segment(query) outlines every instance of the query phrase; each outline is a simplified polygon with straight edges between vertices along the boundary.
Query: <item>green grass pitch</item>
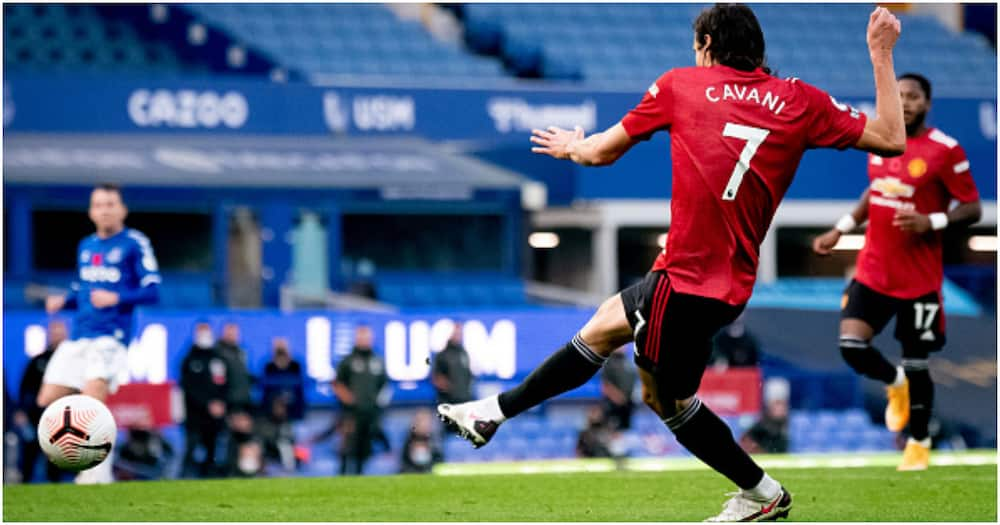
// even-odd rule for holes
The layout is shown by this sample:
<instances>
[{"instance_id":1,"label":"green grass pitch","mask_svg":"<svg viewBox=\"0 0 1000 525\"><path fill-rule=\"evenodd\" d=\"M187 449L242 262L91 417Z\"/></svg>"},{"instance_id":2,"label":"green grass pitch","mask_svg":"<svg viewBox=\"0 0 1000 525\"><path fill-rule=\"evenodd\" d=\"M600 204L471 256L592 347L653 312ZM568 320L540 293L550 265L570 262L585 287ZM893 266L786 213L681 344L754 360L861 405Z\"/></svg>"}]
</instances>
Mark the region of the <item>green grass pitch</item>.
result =
<instances>
[{"instance_id":1,"label":"green grass pitch","mask_svg":"<svg viewBox=\"0 0 1000 525\"><path fill-rule=\"evenodd\" d=\"M138 482L101 486L43 485L4 487L3 514L4 521L327 521L582 521L700 521L718 512L731 485L715 472L702 469L655 472L622 471L551 474L448 475ZM791 521L997 521L997 465L933 467L925 472L898 473L890 466L846 468L772 468L768 470L794 494Z\"/></svg>"}]
</instances>

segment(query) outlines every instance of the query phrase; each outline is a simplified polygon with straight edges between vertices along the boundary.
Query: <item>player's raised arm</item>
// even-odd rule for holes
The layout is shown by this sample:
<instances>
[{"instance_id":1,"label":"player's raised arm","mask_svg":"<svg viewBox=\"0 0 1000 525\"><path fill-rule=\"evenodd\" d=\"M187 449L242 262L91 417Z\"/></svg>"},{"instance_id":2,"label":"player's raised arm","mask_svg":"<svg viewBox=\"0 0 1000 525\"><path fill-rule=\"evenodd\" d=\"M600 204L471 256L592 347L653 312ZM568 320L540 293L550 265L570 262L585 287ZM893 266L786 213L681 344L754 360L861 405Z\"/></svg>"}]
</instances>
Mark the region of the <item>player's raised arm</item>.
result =
<instances>
[{"instance_id":1,"label":"player's raised arm","mask_svg":"<svg viewBox=\"0 0 1000 525\"><path fill-rule=\"evenodd\" d=\"M838 220L835 226L828 231L814 238L812 245L813 251L820 255L829 255L834 247L837 243L842 235L850 232L867 221L868 213L870 190L866 189L852 212L846 214Z\"/></svg>"},{"instance_id":2,"label":"player's raised arm","mask_svg":"<svg viewBox=\"0 0 1000 525\"><path fill-rule=\"evenodd\" d=\"M906 147L906 133L901 100L894 70L892 51L900 34L901 28L899 20L885 8L877 7L870 16L867 32L867 38L876 89L876 117L867 121L862 135L855 145L856 148L883 156L895 156L903 154Z\"/></svg>"},{"instance_id":3,"label":"player's raised arm","mask_svg":"<svg viewBox=\"0 0 1000 525\"><path fill-rule=\"evenodd\" d=\"M549 155L558 159L570 160L578 164L586 166L602 166L612 164L638 142L629 136L620 122L605 131L593 134L586 138L582 128L578 127L571 131L553 126L545 130L534 129L530 140L538 146L532 147L532 152Z\"/></svg>"}]
</instances>

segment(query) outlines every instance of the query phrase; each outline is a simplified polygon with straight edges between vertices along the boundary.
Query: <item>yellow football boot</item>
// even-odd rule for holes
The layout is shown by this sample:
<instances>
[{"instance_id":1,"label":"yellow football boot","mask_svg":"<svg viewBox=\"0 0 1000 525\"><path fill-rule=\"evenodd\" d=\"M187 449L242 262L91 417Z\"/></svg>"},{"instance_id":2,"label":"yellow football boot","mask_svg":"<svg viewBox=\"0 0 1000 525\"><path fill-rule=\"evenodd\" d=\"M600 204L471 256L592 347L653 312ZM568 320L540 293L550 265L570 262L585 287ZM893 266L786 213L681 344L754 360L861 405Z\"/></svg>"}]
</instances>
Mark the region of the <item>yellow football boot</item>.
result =
<instances>
[{"instance_id":1,"label":"yellow football boot","mask_svg":"<svg viewBox=\"0 0 1000 525\"><path fill-rule=\"evenodd\" d=\"M926 470L929 465L930 446L926 446L922 443L911 438L909 438L903 453L903 458L901 463L897 469L899 471L919 471ZM925 443L930 441L927 439Z\"/></svg>"},{"instance_id":2,"label":"yellow football boot","mask_svg":"<svg viewBox=\"0 0 1000 525\"><path fill-rule=\"evenodd\" d=\"M888 402L885 413L885 422L888 429L893 432L900 432L905 427L909 420L910 414L909 384L907 378L901 386L890 386L886 387Z\"/></svg>"}]
</instances>

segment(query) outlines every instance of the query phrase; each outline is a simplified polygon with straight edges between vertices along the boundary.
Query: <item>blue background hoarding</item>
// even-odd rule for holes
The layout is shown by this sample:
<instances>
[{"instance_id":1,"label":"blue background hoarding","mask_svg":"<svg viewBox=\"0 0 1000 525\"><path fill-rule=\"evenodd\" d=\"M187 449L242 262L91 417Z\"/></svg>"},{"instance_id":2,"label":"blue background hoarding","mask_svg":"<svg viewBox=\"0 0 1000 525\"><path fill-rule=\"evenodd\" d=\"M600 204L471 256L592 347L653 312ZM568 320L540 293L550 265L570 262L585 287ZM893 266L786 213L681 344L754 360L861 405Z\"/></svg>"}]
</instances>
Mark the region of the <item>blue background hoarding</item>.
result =
<instances>
[{"instance_id":1,"label":"blue background hoarding","mask_svg":"<svg viewBox=\"0 0 1000 525\"><path fill-rule=\"evenodd\" d=\"M433 391L429 379L429 357L443 347L451 333L454 318L464 322L464 344L470 355L470 365L480 380L505 384L509 380L519 380L555 350L565 344L592 313L589 309L558 308L554 309L493 312L477 312L473 315L450 312L431 312L418 314L300 313L285 314L277 311L223 311L200 313L167 310L139 311L134 339L129 350L130 380L142 382L178 381L181 363L190 346L194 324L204 319L218 329L225 322L235 322L241 326L242 339L251 373L258 376L271 358L271 337L287 337L293 357L299 361L307 377L307 401L313 404L328 404L334 401L330 387L336 365L351 350L355 327L362 323L371 326L375 334L375 350L385 359L387 372L394 386L394 402L433 401ZM44 349L45 314L37 311L9 311L4 314L4 377L14 392L29 358ZM576 395L598 395L595 380L590 388L579 390Z\"/></svg>"},{"instance_id":2,"label":"blue background hoarding","mask_svg":"<svg viewBox=\"0 0 1000 525\"><path fill-rule=\"evenodd\" d=\"M580 125L590 132L602 130L618 121L640 99L641 93L581 90L577 88L519 89L509 87L465 89L335 86L325 87L240 80L186 80L159 78L69 76L55 83L51 78L20 74L5 79L5 133L152 133L347 136L417 135L432 141L444 141L512 167L530 166L535 173L545 173L548 163L530 161L530 129L552 125L567 127ZM616 165L606 168L574 168L564 189L555 178L553 195L569 198L669 198L669 145L664 134L647 143L639 145ZM983 198L996 198L996 99L935 99L929 121L957 139L966 151ZM791 187L787 197L805 199L855 199L867 184L864 154L857 152L814 151L804 156L798 179ZM852 97L841 100L873 115L873 98ZM506 154L489 156L500 147ZM511 147L520 147L520 153L509 154Z\"/></svg>"}]
</instances>

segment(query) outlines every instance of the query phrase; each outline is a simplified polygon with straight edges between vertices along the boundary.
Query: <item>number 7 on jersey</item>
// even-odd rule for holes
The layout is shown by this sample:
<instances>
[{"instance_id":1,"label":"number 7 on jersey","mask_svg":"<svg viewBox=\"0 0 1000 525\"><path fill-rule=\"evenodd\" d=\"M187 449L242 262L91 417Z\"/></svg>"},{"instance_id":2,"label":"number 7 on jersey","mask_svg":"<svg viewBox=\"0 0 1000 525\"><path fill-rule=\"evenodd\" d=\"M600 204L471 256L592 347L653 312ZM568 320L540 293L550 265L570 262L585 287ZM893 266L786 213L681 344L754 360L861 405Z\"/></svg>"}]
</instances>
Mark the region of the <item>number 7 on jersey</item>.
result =
<instances>
[{"instance_id":1,"label":"number 7 on jersey","mask_svg":"<svg viewBox=\"0 0 1000 525\"><path fill-rule=\"evenodd\" d=\"M723 192L722 200L731 201L735 199L744 176L750 166L750 162L760 146L769 134L769 130L732 123L726 123L722 136L742 139L747 141L734 168L730 178Z\"/></svg>"}]
</instances>

